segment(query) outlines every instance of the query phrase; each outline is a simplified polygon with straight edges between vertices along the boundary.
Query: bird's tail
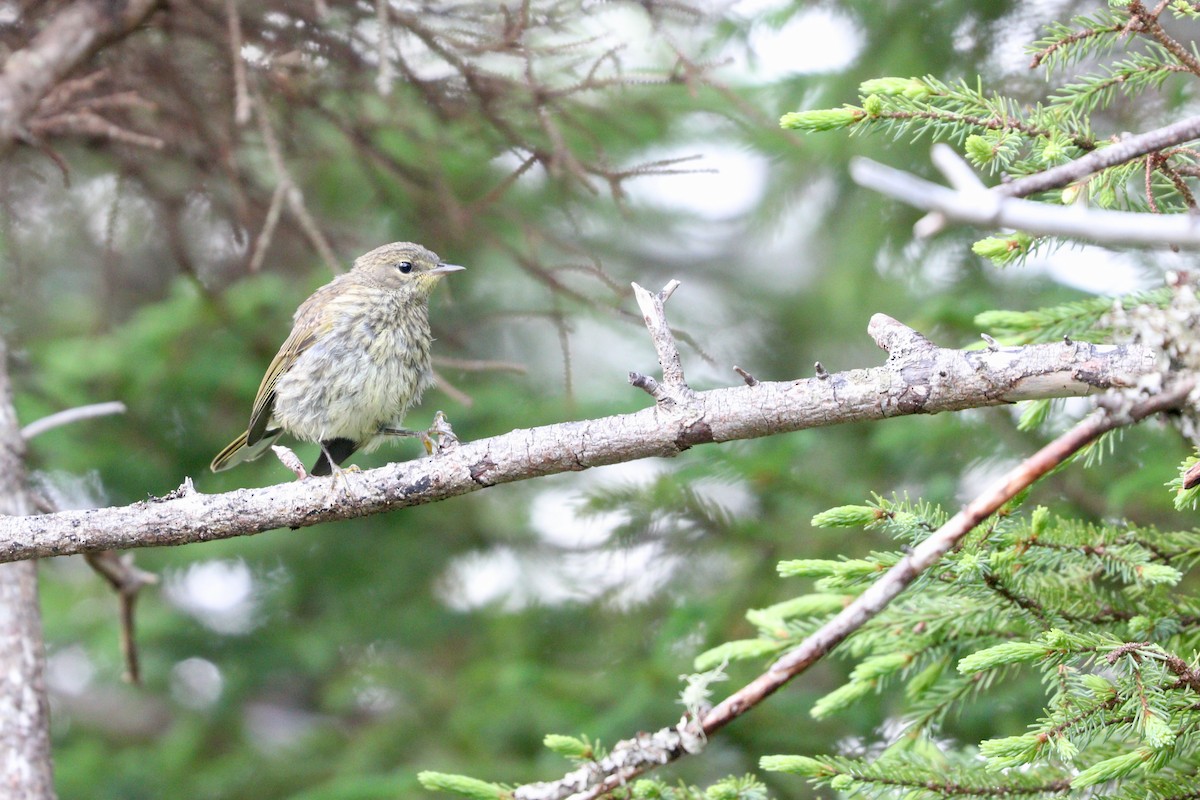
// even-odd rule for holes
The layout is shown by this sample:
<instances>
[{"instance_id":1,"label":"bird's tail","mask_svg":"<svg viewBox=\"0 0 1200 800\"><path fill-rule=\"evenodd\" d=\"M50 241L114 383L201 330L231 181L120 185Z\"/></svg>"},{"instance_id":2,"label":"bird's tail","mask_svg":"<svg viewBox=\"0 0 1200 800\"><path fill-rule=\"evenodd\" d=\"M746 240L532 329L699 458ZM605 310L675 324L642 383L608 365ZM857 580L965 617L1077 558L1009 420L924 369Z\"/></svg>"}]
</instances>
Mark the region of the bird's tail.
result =
<instances>
[{"instance_id":1,"label":"bird's tail","mask_svg":"<svg viewBox=\"0 0 1200 800\"><path fill-rule=\"evenodd\" d=\"M265 432L261 439L251 445L247 445L247 432L242 433L225 447L213 460L210 465L210 469L214 472L223 471L243 462L257 459L277 440L281 433L281 429L276 428Z\"/></svg>"}]
</instances>

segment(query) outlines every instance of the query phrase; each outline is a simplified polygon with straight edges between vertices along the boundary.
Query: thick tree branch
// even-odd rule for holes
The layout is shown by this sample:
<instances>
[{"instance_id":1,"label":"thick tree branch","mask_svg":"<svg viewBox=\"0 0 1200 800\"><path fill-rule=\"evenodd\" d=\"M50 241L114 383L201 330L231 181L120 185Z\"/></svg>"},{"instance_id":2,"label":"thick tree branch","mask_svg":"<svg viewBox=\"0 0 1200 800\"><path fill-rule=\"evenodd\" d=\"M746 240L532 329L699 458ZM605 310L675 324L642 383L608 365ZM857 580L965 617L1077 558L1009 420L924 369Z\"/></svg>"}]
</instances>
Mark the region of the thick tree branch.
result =
<instances>
[{"instance_id":1,"label":"thick tree branch","mask_svg":"<svg viewBox=\"0 0 1200 800\"><path fill-rule=\"evenodd\" d=\"M49 727L49 706L45 688L44 647L37 586L37 562L0 564L0 797L54 799ZM25 483L24 442L13 406L7 367L7 344L0 339L0 513L18 515L30 513L30 505Z\"/></svg>"},{"instance_id":2,"label":"thick tree branch","mask_svg":"<svg viewBox=\"0 0 1200 800\"><path fill-rule=\"evenodd\" d=\"M25 48L10 54L0 73L0 155L16 142L28 138L26 129L29 119L42 99L61 81L95 52L109 43L128 34L143 22L160 4L162 0L126 0L122 3L103 0L77 0L55 15Z\"/></svg>"},{"instance_id":3,"label":"thick tree branch","mask_svg":"<svg viewBox=\"0 0 1200 800\"><path fill-rule=\"evenodd\" d=\"M1049 397L1083 396L1108 388L1127 386L1156 369L1153 351L1139 346L1105 346L1074 342L974 351L939 348L894 319L878 313L871 321L868 332L891 354L885 366L786 382L764 382L697 393L684 404L657 405L635 413L538 427L460 445L436 456L342 476L349 499L331 508L327 481L310 480L214 495L196 492L189 481L166 498L119 507L0 519L0 562L110 549L184 544L247 535L282 527L300 527L437 501L497 484L654 456L670 457L698 444L753 438L816 427L918 413L930 414Z\"/></svg>"}]
</instances>

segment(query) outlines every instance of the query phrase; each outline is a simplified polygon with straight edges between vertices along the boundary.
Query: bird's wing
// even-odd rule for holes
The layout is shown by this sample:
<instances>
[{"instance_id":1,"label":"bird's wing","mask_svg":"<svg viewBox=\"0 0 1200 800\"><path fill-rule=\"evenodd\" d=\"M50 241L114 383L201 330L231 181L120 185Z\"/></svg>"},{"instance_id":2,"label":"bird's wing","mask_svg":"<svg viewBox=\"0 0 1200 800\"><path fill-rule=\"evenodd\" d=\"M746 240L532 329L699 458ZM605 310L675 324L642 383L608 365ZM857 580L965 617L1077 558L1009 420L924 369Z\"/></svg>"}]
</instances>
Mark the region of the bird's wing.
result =
<instances>
[{"instance_id":1,"label":"bird's wing","mask_svg":"<svg viewBox=\"0 0 1200 800\"><path fill-rule=\"evenodd\" d=\"M337 295L336 281L319 289L298 308L294 316L294 324L291 332L268 367L256 395L247 431L246 441L248 445L254 445L264 436L270 423L276 398L275 388L279 380L295 363L297 358L323 336L332 326L332 316L328 300Z\"/></svg>"}]
</instances>

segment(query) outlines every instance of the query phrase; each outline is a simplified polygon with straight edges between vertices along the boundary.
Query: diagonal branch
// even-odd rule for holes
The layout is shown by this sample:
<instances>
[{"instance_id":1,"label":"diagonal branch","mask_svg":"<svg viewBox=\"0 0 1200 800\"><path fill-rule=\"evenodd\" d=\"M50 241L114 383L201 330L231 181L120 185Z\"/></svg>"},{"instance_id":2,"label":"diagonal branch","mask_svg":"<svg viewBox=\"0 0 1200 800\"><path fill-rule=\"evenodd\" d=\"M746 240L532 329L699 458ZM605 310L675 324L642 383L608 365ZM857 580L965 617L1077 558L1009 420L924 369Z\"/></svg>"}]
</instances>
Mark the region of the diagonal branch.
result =
<instances>
[{"instance_id":1,"label":"diagonal branch","mask_svg":"<svg viewBox=\"0 0 1200 800\"><path fill-rule=\"evenodd\" d=\"M511 792L515 800L591 800L618 788L645 771L701 749L696 745L757 705L806 670L878 614L910 584L1005 503L1104 433L1137 422L1151 415L1183 405L1194 386L1194 380L1185 379L1161 393L1122 406L1119 397L1054 440L1001 477L911 551L836 616L772 664L769 669L715 706L700 719L615 744L612 757L572 772L560 781L524 785Z\"/></svg>"},{"instance_id":2,"label":"diagonal branch","mask_svg":"<svg viewBox=\"0 0 1200 800\"><path fill-rule=\"evenodd\" d=\"M1066 186L1104 169L1126 163L1138 157L1195 139L1200 138L1200 116L1193 116L1166 126L1140 134L1126 137L1107 147L1099 148L1071 162L1003 184L994 190L998 194L1010 197L1021 197Z\"/></svg>"},{"instance_id":3,"label":"diagonal branch","mask_svg":"<svg viewBox=\"0 0 1200 800\"><path fill-rule=\"evenodd\" d=\"M649 457L671 457L699 444L760 437L828 425L921 413L931 414L1040 398L1090 395L1106 388L1125 387L1156 371L1154 352L1142 346L1093 345L1075 342L968 351L940 348L892 318L877 313L867 331L890 355L885 366L820 375L816 378L738 386L696 393L683 411L658 405L630 414L541 426L464 444L435 456L342 476L349 500L330 507L327 482L310 480L214 495L198 493L188 481L168 497L115 508L72 511L29 517L0 517L0 562L101 550L182 544L248 535L283 527L301 527L443 500L498 484Z\"/></svg>"},{"instance_id":4,"label":"diagonal branch","mask_svg":"<svg viewBox=\"0 0 1200 800\"><path fill-rule=\"evenodd\" d=\"M101 0L77 0L55 15L27 47L10 54L0 71L0 155L16 142L27 138L26 126L38 103L65 77L102 47L130 33L147 19L160 4L162 0L129 0L123 3L105 2Z\"/></svg>"}]
</instances>

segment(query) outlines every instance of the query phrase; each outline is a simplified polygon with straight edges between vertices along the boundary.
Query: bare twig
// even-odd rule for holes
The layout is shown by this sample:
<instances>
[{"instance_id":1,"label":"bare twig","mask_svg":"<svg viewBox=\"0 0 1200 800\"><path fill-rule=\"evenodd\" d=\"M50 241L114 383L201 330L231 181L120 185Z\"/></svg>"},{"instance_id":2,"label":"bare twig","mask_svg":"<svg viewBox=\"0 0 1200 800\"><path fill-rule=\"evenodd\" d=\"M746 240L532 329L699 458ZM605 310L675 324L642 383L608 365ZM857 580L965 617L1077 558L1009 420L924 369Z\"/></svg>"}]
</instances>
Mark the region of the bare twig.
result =
<instances>
[{"instance_id":1,"label":"bare twig","mask_svg":"<svg viewBox=\"0 0 1200 800\"><path fill-rule=\"evenodd\" d=\"M51 414L26 425L21 430L21 436L27 441L52 429L79 421L103 416L126 413L126 406L118 401L91 404L65 410Z\"/></svg>"},{"instance_id":2,"label":"bare twig","mask_svg":"<svg viewBox=\"0 0 1200 800\"><path fill-rule=\"evenodd\" d=\"M473 399L469 394L458 388L437 370L431 370L436 387L452 399L466 407L471 407L473 404Z\"/></svg>"},{"instance_id":3,"label":"bare twig","mask_svg":"<svg viewBox=\"0 0 1200 800\"><path fill-rule=\"evenodd\" d=\"M226 0L225 9L230 47L231 70L234 81L234 121L239 126L244 126L251 120L251 103L248 89L245 59L242 53L243 41L241 22L236 0Z\"/></svg>"},{"instance_id":4,"label":"bare twig","mask_svg":"<svg viewBox=\"0 0 1200 800\"><path fill-rule=\"evenodd\" d=\"M441 356L433 356L433 363L439 366L469 372L507 372L519 374L527 374L528 370L527 366L517 362L477 359L464 359Z\"/></svg>"},{"instance_id":5,"label":"bare twig","mask_svg":"<svg viewBox=\"0 0 1200 800\"><path fill-rule=\"evenodd\" d=\"M738 375L742 377L747 386L754 386L758 384L758 380L751 374L740 366L734 365L733 369Z\"/></svg>"},{"instance_id":6,"label":"bare twig","mask_svg":"<svg viewBox=\"0 0 1200 800\"><path fill-rule=\"evenodd\" d=\"M377 55L379 64L376 81L376 89L380 95L387 96L391 93L392 84L395 79L395 66L393 61L394 45L394 36L389 9L389 0L376 0L376 18L378 29Z\"/></svg>"},{"instance_id":7,"label":"bare twig","mask_svg":"<svg viewBox=\"0 0 1200 800\"><path fill-rule=\"evenodd\" d=\"M313 246L321 256L332 273L338 274L344 271L326 238L305 205L302 193L293 179L284 159L282 150L268 117L268 111L261 95L255 95L254 104L263 141L278 182L284 187L282 191L289 208Z\"/></svg>"},{"instance_id":8,"label":"bare twig","mask_svg":"<svg viewBox=\"0 0 1200 800\"><path fill-rule=\"evenodd\" d=\"M281 215L284 200L290 187L290 183L286 181L279 181L273 193L263 225L256 240L248 268L249 272L256 272L260 270L268 250Z\"/></svg>"},{"instance_id":9,"label":"bare twig","mask_svg":"<svg viewBox=\"0 0 1200 800\"><path fill-rule=\"evenodd\" d=\"M106 579L117 594L120 607L120 644L126 667L125 679L132 684L140 684L140 672L135 633L135 607L140 591L147 586L158 584L158 575L140 569L134 563L131 555L120 555L112 550L85 554L87 562L96 572Z\"/></svg>"},{"instance_id":10,"label":"bare twig","mask_svg":"<svg viewBox=\"0 0 1200 800\"><path fill-rule=\"evenodd\" d=\"M636 283L632 284L638 306L642 312L644 322L651 335L663 376L663 381L671 392L677 392L685 399L691 391L686 382L675 337L665 317L664 305L681 283L677 280L670 280L660 293L653 294Z\"/></svg>"},{"instance_id":11,"label":"bare twig","mask_svg":"<svg viewBox=\"0 0 1200 800\"><path fill-rule=\"evenodd\" d=\"M139 26L160 4L161 0L130 0L117 6L98 0L79 0L63 7L26 47L9 55L0 72L0 154L11 147L14 142L25 138L25 132L30 116L41 100L67 75L103 46L128 34Z\"/></svg>"},{"instance_id":12,"label":"bare twig","mask_svg":"<svg viewBox=\"0 0 1200 800\"><path fill-rule=\"evenodd\" d=\"M947 219L992 228L1002 227L1016 229L1032 235L1047 235L1077 238L1110 245L1124 245L1200 247L1200 218L1183 214L1159 215L1058 206L1006 197L997 191L957 191L864 158L856 158L851 164L851 176L860 184L919 208L935 211ZM923 224L918 231L927 236L933 227Z\"/></svg>"}]
</instances>

